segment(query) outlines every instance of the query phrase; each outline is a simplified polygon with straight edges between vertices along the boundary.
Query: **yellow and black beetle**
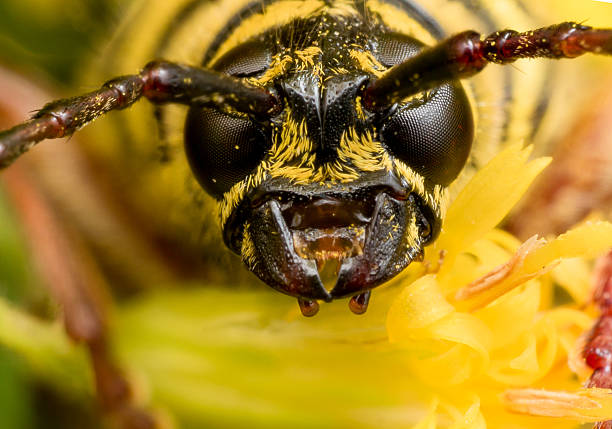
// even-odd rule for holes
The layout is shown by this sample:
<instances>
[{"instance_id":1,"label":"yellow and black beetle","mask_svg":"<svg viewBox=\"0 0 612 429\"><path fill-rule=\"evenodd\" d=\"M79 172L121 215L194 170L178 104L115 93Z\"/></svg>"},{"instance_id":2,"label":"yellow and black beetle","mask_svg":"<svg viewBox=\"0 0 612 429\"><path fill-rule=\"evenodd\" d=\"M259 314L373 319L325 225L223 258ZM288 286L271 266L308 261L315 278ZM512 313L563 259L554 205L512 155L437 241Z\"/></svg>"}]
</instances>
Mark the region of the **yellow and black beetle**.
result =
<instances>
[{"instance_id":1,"label":"yellow and black beetle","mask_svg":"<svg viewBox=\"0 0 612 429\"><path fill-rule=\"evenodd\" d=\"M230 25L204 53L203 68L153 61L138 75L114 79L92 94L49 104L29 122L1 134L0 151L4 167L37 140L68 135L107 111L125 108L143 96L157 104L174 103L190 105L185 126L185 149L193 172L204 189L219 201L221 222L226 244L243 258L249 269L272 287L298 298L305 314L313 314L317 301L353 295L353 310L365 311L370 289L399 273L418 255L440 227L445 189L462 170L471 149L474 127L468 98L457 79L475 74L488 62L510 62L523 56L572 57L587 52L610 53L610 33L571 23L522 34L510 31L496 33L481 42L477 33L463 33L421 53L423 43L410 36L392 31L365 2L333 4L310 2L311 13L252 37L220 55L219 48L234 34ZM328 293L320 279L315 264L334 258L342 261L336 286ZM239 23L274 7L274 2L257 7L252 4L238 12ZM427 22L417 9L408 11L413 17ZM429 22L429 32L441 31Z\"/></svg>"},{"instance_id":2,"label":"yellow and black beetle","mask_svg":"<svg viewBox=\"0 0 612 429\"><path fill-rule=\"evenodd\" d=\"M308 1L300 2L269 1L249 3L239 8L201 53L200 66L164 61L150 62L139 74L115 78L93 93L48 104L29 121L0 134L0 164L4 167L41 139L68 136L104 113L128 107L143 97L157 105L178 104L189 106L184 129L184 145L187 159L197 181L216 200L225 243L243 259L248 268L273 288L297 298L305 315L315 314L318 301L352 296L351 309L358 314L366 310L371 289L396 275L421 254L424 246L434 239L441 226L447 189L463 169L469 157L474 137L474 122L470 98L458 80L476 74L490 62L503 64L527 57L569 58L587 53L612 54L612 30L599 30L572 22L521 33L508 29L484 37L470 30L450 37L429 14L409 2L347 1ZM443 40L429 47L411 31L398 31L391 22L389 8L406 16L428 39ZM339 261L337 282L332 290L326 290L316 268L331 258ZM184 21L206 4L188 1L177 16ZM276 19L268 27L252 24L275 15ZM165 34L160 44L168 43L171 33Z\"/></svg>"}]
</instances>

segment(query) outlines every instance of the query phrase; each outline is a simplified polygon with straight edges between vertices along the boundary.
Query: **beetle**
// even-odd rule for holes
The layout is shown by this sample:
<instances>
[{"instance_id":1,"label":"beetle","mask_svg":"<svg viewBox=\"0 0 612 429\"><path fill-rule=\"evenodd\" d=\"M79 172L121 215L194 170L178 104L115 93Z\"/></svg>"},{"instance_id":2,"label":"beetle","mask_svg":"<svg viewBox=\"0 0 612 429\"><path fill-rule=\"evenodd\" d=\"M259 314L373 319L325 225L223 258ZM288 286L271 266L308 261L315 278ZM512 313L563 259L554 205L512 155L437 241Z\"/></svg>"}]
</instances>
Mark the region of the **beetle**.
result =
<instances>
[{"instance_id":1,"label":"beetle","mask_svg":"<svg viewBox=\"0 0 612 429\"><path fill-rule=\"evenodd\" d=\"M297 298L305 315L316 314L317 302L352 296L351 309L358 314L366 310L371 289L395 276L419 256L440 230L447 188L465 167L474 140L474 121L468 95L458 80L479 73L487 63L506 64L525 57L571 58L587 53L611 54L612 32L570 22L521 33L507 29L484 37L473 31L461 32L429 48L413 36L393 31L376 7L365 2L314 2L305 2L300 6L310 12L304 17L289 14L286 23L267 29L258 26L258 33L238 43L231 39L243 28L237 24L224 29L205 51L201 67L162 61L151 62L138 74L112 79L90 94L48 104L27 122L0 134L0 165L6 167L38 140L68 136L104 113L128 107L143 97L158 105L173 103L189 106L184 127L186 160L200 186L218 202L218 215L225 242L261 280L279 291ZM286 2L264 2L237 10L238 23L267 17L286 7ZM338 278L330 292L324 287L316 268L329 260L338 260ZM433 38L441 32L420 10L411 10L409 3L403 6Z\"/></svg>"},{"instance_id":2,"label":"beetle","mask_svg":"<svg viewBox=\"0 0 612 429\"><path fill-rule=\"evenodd\" d=\"M317 314L319 302L349 297L349 307L357 315L366 312L372 288L385 283L421 257L424 247L434 241L441 228L446 204L452 189L507 142L520 137L513 135L519 122L527 127L525 135L535 136L543 124L551 91L547 86L539 95L523 102L519 109L529 112L527 120L505 105L487 106L488 99L508 99L528 85L516 79L516 70L501 67L491 71L486 81L479 74L488 63L507 64L521 58L571 58L587 53L612 54L612 31L569 22L523 32L498 28L498 18L483 6L468 12L472 1L458 1L461 11L483 30L477 33L442 9L431 12L410 1L195 1L137 2L98 67L104 74L129 73L146 63L141 72L112 79L92 93L47 104L31 120L0 133L0 167L7 167L39 140L68 136L109 111L126 109L145 97L152 106L137 105L103 125L114 129L113 140L94 148L120 183L134 182L125 193L142 193L135 212L173 212L154 221L182 237L192 235L194 223L213 204L226 247L240 256L247 268L274 289L296 298L305 317ZM334 263L338 266L329 289L319 271ZM544 83L548 65L533 65L534 81ZM176 200L173 196L186 182L190 191ZM161 28L161 32L141 32L143 23ZM154 185L139 187L141 176L154 180ZM521 14L520 1L503 2ZM141 129L157 129L160 140ZM496 115L482 114L487 109L496 109ZM485 93L496 78L498 85Z\"/></svg>"}]
</instances>

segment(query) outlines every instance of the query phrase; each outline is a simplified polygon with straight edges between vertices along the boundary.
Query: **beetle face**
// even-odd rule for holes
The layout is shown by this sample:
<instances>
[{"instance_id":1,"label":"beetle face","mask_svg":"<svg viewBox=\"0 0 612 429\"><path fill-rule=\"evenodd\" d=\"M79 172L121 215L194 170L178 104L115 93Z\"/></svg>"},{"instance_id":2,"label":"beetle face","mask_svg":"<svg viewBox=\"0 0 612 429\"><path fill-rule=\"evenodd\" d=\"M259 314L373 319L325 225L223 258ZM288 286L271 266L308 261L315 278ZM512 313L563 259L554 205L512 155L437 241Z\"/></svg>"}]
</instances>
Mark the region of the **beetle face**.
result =
<instances>
[{"instance_id":1,"label":"beetle face","mask_svg":"<svg viewBox=\"0 0 612 429\"><path fill-rule=\"evenodd\" d=\"M473 120L467 97L459 83L447 84L393 106L382 114L365 112L360 102L362 91L388 68L419 52L424 46L412 38L390 32L380 25L348 17L331 17L323 14L276 29L231 50L216 61L212 67L274 92L283 102L283 111L276 116L262 119L232 112L193 107L188 114L185 132L185 147L193 172L204 189L219 200L221 223L226 244L242 257L248 268L273 288L306 302L359 295L392 278L422 254L424 246L432 241L439 231L443 214L446 187L456 178L467 160L473 137ZM330 291L323 284L317 269L333 261L337 262L337 277ZM294 34L306 35L296 41Z\"/></svg>"}]
</instances>

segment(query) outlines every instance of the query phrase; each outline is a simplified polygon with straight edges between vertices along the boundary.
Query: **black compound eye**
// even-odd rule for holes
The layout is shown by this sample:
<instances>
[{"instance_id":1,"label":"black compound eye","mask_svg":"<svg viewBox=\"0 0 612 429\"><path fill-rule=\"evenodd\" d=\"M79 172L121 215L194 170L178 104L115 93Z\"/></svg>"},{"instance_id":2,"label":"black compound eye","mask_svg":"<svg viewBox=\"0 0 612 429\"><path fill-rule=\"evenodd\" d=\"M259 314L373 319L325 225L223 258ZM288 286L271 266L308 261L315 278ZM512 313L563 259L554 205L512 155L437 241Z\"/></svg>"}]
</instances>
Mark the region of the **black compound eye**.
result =
<instances>
[{"instance_id":1,"label":"black compound eye","mask_svg":"<svg viewBox=\"0 0 612 429\"><path fill-rule=\"evenodd\" d=\"M244 43L234 48L218 59L212 67L213 70L219 71L237 77L247 77L254 76L268 69L271 63L272 57L272 52L269 47L269 45L264 43L260 40L252 40Z\"/></svg>"},{"instance_id":2,"label":"black compound eye","mask_svg":"<svg viewBox=\"0 0 612 429\"><path fill-rule=\"evenodd\" d=\"M388 33L381 36L378 40L375 52L376 58L385 66L390 67L398 64L415 55L422 50L425 45L421 42L409 36L396 33Z\"/></svg>"},{"instance_id":3,"label":"black compound eye","mask_svg":"<svg viewBox=\"0 0 612 429\"><path fill-rule=\"evenodd\" d=\"M421 98L417 98L399 106L398 110L385 120L381 132L382 140L392 154L430 181L437 184L447 185L455 179L463 168L469 155L474 135L474 127L472 114L468 98L460 84L455 83L442 85Z\"/></svg>"},{"instance_id":4,"label":"black compound eye","mask_svg":"<svg viewBox=\"0 0 612 429\"><path fill-rule=\"evenodd\" d=\"M253 172L264 157L269 147L269 138L261 127L249 119L231 116L212 109L194 107L189 110L185 127L185 151L193 173L203 188L210 194L218 199L234 185L244 179Z\"/></svg>"}]
</instances>

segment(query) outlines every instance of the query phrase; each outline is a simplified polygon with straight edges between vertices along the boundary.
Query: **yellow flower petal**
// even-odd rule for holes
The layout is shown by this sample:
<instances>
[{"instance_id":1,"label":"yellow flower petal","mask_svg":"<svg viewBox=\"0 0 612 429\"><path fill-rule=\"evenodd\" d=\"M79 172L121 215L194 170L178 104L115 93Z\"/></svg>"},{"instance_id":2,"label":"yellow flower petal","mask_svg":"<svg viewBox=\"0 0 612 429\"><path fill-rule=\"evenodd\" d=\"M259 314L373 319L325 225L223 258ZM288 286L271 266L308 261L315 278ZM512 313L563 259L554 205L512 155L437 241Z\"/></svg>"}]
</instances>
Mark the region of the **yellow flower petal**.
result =
<instances>
[{"instance_id":1,"label":"yellow flower petal","mask_svg":"<svg viewBox=\"0 0 612 429\"><path fill-rule=\"evenodd\" d=\"M592 290L590 282L591 278L590 268L587 263L583 258L573 258L563 260L559 265L552 270L552 277L557 284L565 289L578 304L583 304L589 301L591 297Z\"/></svg>"},{"instance_id":2,"label":"yellow flower petal","mask_svg":"<svg viewBox=\"0 0 612 429\"><path fill-rule=\"evenodd\" d=\"M439 403L439 399L435 398L432 402L428 411L427 415L418 423L412 429L437 429L437 411Z\"/></svg>"},{"instance_id":3,"label":"yellow flower petal","mask_svg":"<svg viewBox=\"0 0 612 429\"><path fill-rule=\"evenodd\" d=\"M565 233L530 254L525 260L523 268L523 273L535 272L539 270L543 267L559 259L579 257L584 258L593 258L600 255L610 248L612 244L612 224L608 222L599 221L597 222L588 222Z\"/></svg>"},{"instance_id":4,"label":"yellow flower petal","mask_svg":"<svg viewBox=\"0 0 612 429\"><path fill-rule=\"evenodd\" d=\"M542 318L535 321L530 329L524 332L522 337L513 343L507 344L505 348L492 355L491 369L486 373L491 379L509 386L519 386L532 384L546 376L550 371L556 360L558 348L558 332L554 324Z\"/></svg>"},{"instance_id":5,"label":"yellow flower petal","mask_svg":"<svg viewBox=\"0 0 612 429\"><path fill-rule=\"evenodd\" d=\"M504 395L503 399L508 409L514 412L541 416L570 418L585 422L594 422L612 419L612 390L606 389L589 388L573 392L561 392L533 389L522 389L508 390Z\"/></svg>"},{"instance_id":6,"label":"yellow flower petal","mask_svg":"<svg viewBox=\"0 0 612 429\"><path fill-rule=\"evenodd\" d=\"M487 426L483 415L480 408L480 400L478 397L474 397L471 404L464 413L455 417L455 422L448 429L486 429Z\"/></svg>"},{"instance_id":7,"label":"yellow flower petal","mask_svg":"<svg viewBox=\"0 0 612 429\"><path fill-rule=\"evenodd\" d=\"M474 315L484 322L493 333L504 333L493 336L492 350L503 348L519 339L523 334L531 329L538 312L540 301L540 287L538 283L534 282L530 282L529 284L514 293L507 294L500 298L490 305L475 312Z\"/></svg>"},{"instance_id":8,"label":"yellow flower petal","mask_svg":"<svg viewBox=\"0 0 612 429\"><path fill-rule=\"evenodd\" d=\"M454 307L447 302L439 287L438 283L433 275L429 275L420 278L404 289L393 302L387 316L387 329L390 342L396 342L414 338L418 330L430 325L436 321L455 311Z\"/></svg>"},{"instance_id":9,"label":"yellow flower petal","mask_svg":"<svg viewBox=\"0 0 612 429\"><path fill-rule=\"evenodd\" d=\"M446 353L442 353L428 359L418 359L413 363L414 369L423 380L432 384L446 386L460 384L487 370L490 360L489 351L492 334L486 325L470 314L455 312L432 324L426 331L430 341L445 342L451 347Z\"/></svg>"},{"instance_id":10,"label":"yellow flower petal","mask_svg":"<svg viewBox=\"0 0 612 429\"><path fill-rule=\"evenodd\" d=\"M509 367L516 370L528 372L535 372L539 371L540 367L538 363L537 357L536 338L533 336L529 336L528 343L525 349L520 355L513 359L509 363Z\"/></svg>"},{"instance_id":11,"label":"yellow flower petal","mask_svg":"<svg viewBox=\"0 0 612 429\"><path fill-rule=\"evenodd\" d=\"M535 236L525 242L509 260L503 264L492 270L484 276L476 280L464 287L458 290L454 297L459 307L468 311L482 307L511 290L516 286L524 283L546 272L547 267L543 267L540 271L527 273L523 272L524 261L537 249L544 245L546 241L540 240Z\"/></svg>"},{"instance_id":12,"label":"yellow flower petal","mask_svg":"<svg viewBox=\"0 0 612 429\"><path fill-rule=\"evenodd\" d=\"M587 258L591 258L600 254L609 249L612 243L612 224L607 222L588 222L566 233L547 243L530 239L524 244L508 262L494 269L488 274L459 290L455 296L459 308L468 311L483 307L515 287L533 278L540 276L556 267L561 259L581 256ZM586 300L584 291L581 298Z\"/></svg>"},{"instance_id":13,"label":"yellow flower petal","mask_svg":"<svg viewBox=\"0 0 612 429\"><path fill-rule=\"evenodd\" d=\"M450 206L439 238L426 255L427 261L435 266L441 251L445 251L445 260L441 269L441 273L447 273L452 268L454 260L458 254L494 228L507 214L518 201L535 178L550 162L550 158L540 158L533 161L527 161L533 147L524 148L519 144L510 147L498 155L476 174L460 193Z\"/></svg>"}]
</instances>

